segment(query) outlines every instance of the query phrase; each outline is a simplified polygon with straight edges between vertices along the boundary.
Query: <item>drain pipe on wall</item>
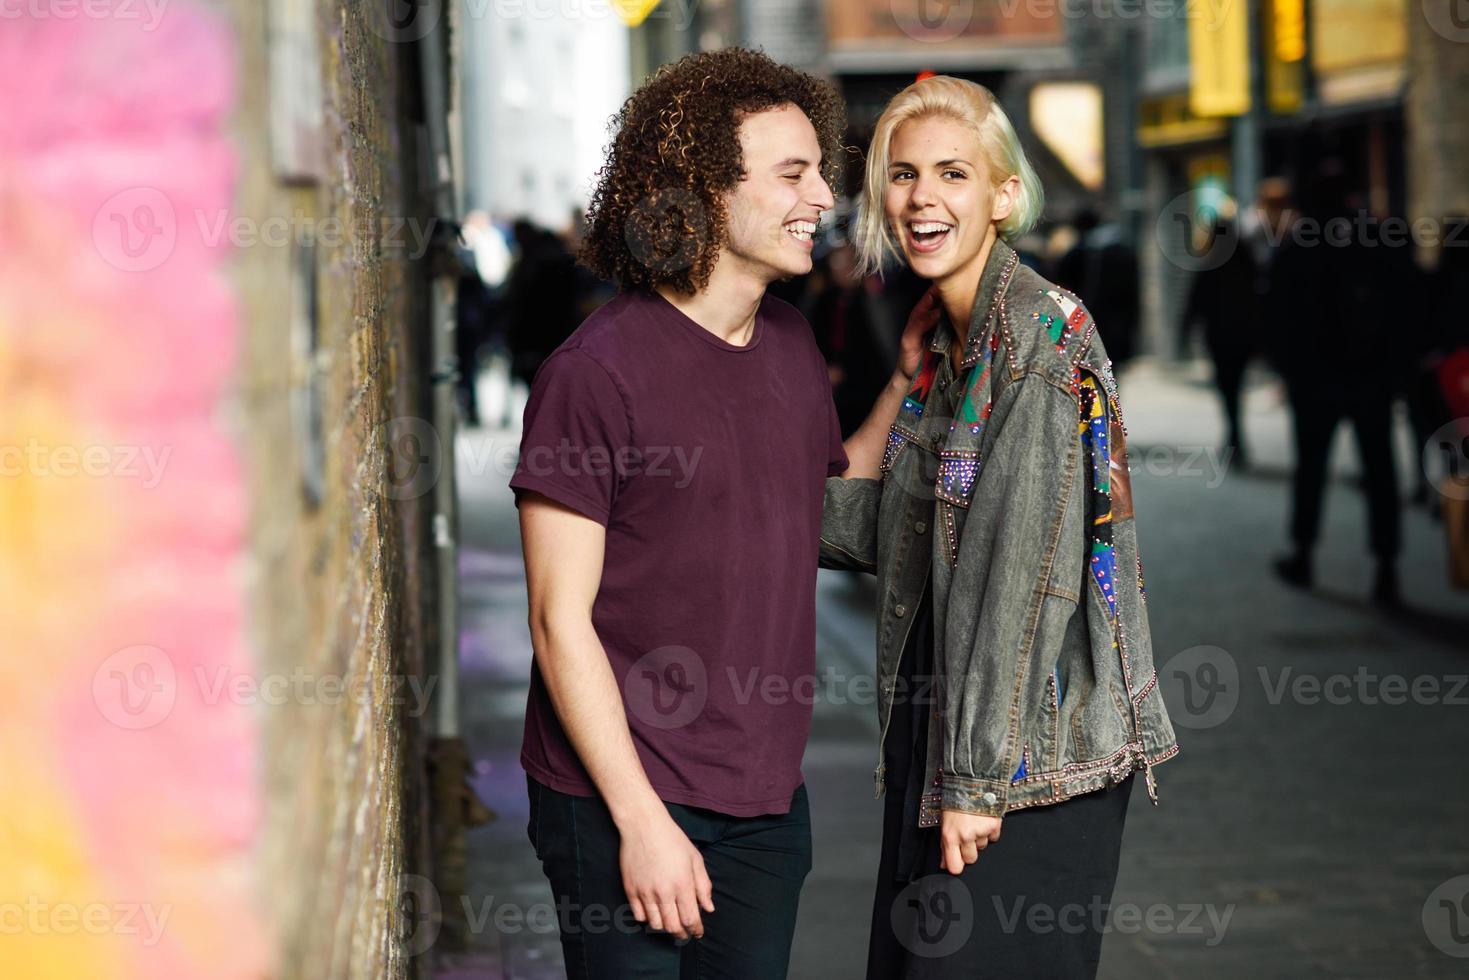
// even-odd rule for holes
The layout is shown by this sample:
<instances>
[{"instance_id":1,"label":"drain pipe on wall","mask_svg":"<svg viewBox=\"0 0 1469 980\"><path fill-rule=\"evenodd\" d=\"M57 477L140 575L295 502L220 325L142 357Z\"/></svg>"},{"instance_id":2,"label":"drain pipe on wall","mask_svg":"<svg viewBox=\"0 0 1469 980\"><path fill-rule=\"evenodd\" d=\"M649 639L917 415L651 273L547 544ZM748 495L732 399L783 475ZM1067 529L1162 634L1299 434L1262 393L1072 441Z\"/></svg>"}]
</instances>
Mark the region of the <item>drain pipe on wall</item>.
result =
<instances>
[{"instance_id":1,"label":"drain pipe on wall","mask_svg":"<svg viewBox=\"0 0 1469 980\"><path fill-rule=\"evenodd\" d=\"M456 384L458 369L455 338L457 279L462 272L457 258L459 223L450 123L448 38L452 37L445 0L421 0L416 14L436 26L417 42L430 161L426 176L434 221L433 250L430 255L430 298L432 425L438 439L439 473L434 486L433 532L436 563L437 655L433 668L437 677L432 733L428 747L430 862L443 916L439 945L446 950L464 947L468 931L460 898L467 892L466 829L495 818L470 786L471 758L461 732L458 651L458 522L455 442L457 426Z\"/></svg>"},{"instance_id":2,"label":"drain pipe on wall","mask_svg":"<svg viewBox=\"0 0 1469 980\"><path fill-rule=\"evenodd\" d=\"M440 471L434 486L433 530L438 572L438 696L434 709L434 734L445 739L459 736L457 649L457 541L458 531L454 442L457 428L455 389L458 369L455 345L455 315L456 275L451 253L457 238L456 196L448 129L449 111L442 0L426 0L420 4L418 15L437 25L417 42L431 171L426 175L435 231L431 256L430 315L433 398L432 424L439 442Z\"/></svg>"}]
</instances>

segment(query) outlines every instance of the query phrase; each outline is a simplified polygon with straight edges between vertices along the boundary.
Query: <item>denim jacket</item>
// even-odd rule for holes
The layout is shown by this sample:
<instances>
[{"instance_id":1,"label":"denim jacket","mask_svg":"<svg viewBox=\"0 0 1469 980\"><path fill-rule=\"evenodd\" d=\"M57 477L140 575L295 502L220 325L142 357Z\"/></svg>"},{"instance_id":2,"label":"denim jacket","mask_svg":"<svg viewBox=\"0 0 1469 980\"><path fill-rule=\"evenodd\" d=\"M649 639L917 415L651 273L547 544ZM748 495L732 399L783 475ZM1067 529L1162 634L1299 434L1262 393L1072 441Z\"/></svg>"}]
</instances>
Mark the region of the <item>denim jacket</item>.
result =
<instances>
[{"instance_id":1,"label":"denim jacket","mask_svg":"<svg viewBox=\"0 0 1469 980\"><path fill-rule=\"evenodd\" d=\"M1120 782L1144 768L1150 797L1157 803L1152 767L1179 752L1155 674L1120 410L1110 363L1083 304L1023 265L1007 244L996 240L980 282L959 379L954 379L948 353L955 333L943 319L931 334L925 363L894 421L879 479L827 479L821 540L822 566L873 571L878 577L877 653L880 739L875 790L884 791L883 745L891 717L900 658L925 584L931 585L935 638L935 679L919 826L936 825L942 808L998 816L1015 809L1054 803ZM966 394L952 419L928 393L961 382Z\"/></svg>"}]
</instances>

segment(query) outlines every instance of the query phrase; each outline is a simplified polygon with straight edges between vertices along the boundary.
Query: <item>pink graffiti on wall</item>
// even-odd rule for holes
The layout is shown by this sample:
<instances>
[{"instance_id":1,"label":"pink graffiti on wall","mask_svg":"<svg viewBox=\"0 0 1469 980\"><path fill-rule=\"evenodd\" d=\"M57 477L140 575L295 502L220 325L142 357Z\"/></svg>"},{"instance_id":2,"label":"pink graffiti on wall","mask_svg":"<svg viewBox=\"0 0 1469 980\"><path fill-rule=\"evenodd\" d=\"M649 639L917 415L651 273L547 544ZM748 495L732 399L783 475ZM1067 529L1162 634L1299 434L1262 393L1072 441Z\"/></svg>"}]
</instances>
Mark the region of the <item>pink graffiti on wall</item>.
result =
<instances>
[{"instance_id":1,"label":"pink graffiti on wall","mask_svg":"<svg viewBox=\"0 0 1469 980\"><path fill-rule=\"evenodd\" d=\"M0 976L35 978L259 978L269 963L251 861L261 808L252 708L227 694L229 678L249 674L240 573L246 549L243 474L228 412L241 325L224 243L210 238L204 217L232 208L238 159L227 130L236 98L234 39L225 21L192 1L14 5L0 29L0 449L0 790Z\"/></svg>"}]
</instances>

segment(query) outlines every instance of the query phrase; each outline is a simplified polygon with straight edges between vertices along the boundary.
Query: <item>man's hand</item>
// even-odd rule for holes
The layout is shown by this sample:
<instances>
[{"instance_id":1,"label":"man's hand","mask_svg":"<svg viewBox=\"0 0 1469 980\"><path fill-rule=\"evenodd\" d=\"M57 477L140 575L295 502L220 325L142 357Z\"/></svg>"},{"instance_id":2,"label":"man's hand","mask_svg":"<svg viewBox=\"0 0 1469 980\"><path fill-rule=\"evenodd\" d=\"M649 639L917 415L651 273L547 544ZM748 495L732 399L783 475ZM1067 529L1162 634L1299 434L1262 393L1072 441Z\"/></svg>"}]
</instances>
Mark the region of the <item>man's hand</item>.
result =
<instances>
[{"instance_id":1,"label":"man's hand","mask_svg":"<svg viewBox=\"0 0 1469 980\"><path fill-rule=\"evenodd\" d=\"M937 324L941 311L936 289L931 287L913 308L901 337L897 372L909 383L921 366L925 348L924 336Z\"/></svg>"},{"instance_id":2,"label":"man's hand","mask_svg":"<svg viewBox=\"0 0 1469 980\"><path fill-rule=\"evenodd\" d=\"M1001 818L945 809L941 813L940 837L941 843L941 866L951 874L959 875L965 866L975 863L979 857L979 853L991 843L999 840L1001 832Z\"/></svg>"},{"instance_id":3,"label":"man's hand","mask_svg":"<svg viewBox=\"0 0 1469 980\"><path fill-rule=\"evenodd\" d=\"M704 930L699 909L713 913L712 888L701 854L666 812L661 819L655 818L647 824L621 833L620 865L625 890L636 921L648 923L654 930L669 932L680 940L703 938Z\"/></svg>"}]
</instances>

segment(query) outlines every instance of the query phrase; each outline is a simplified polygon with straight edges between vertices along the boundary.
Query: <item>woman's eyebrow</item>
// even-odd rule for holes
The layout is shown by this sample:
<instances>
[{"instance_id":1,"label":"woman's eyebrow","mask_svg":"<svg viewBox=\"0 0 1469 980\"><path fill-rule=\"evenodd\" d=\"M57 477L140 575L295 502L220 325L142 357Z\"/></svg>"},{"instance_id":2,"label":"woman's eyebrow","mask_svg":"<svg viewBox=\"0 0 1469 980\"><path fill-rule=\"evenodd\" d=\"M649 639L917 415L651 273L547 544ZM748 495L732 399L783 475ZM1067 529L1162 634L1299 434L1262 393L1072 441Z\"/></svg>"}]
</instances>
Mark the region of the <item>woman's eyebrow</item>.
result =
<instances>
[{"instance_id":1,"label":"woman's eyebrow","mask_svg":"<svg viewBox=\"0 0 1469 980\"><path fill-rule=\"evenodd\" d=\"M949 166L956 163L963 164L970 167L974 166L972 163L961 158L950 158L935 162L934 166L939 167ZM913 164L903 161L893 161L888 165L890 169L899 168L916 169Z\"/></svg>"}]
</instances>

